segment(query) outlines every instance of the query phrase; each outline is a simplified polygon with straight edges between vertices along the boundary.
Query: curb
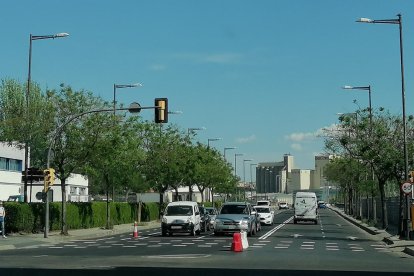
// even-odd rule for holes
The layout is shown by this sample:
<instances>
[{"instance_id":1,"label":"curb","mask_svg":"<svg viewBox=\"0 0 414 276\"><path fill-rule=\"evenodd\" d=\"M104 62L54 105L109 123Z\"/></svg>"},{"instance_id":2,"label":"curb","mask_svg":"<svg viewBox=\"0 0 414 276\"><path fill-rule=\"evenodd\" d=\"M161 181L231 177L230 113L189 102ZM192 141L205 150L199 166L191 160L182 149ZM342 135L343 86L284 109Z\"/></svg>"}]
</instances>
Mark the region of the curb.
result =
<instances>
[{"instance_id":1,"label":"curb","mask_svg":"<svg viewBox=\"0 0 414 276\"><path fill-rule=\"evenodd\" d=\"M370 227L367 225L359 221L344 214L342 211L329 207L329 209L335 212L345 219L363 230L372 235L377 235L383 233L388 233L384 230L378 230L378 229L374 227ZM390 237L383 237L382 241L386 243L388 245L395 245L392 247L403 247L405 248L401 251L404 253L411 256L414 256L414 245L411 247L408 246L403 244L401 245L397 245L395 241Z\"/></svg>"},{"instance_id":2,"label":"curb","mask_svg":"<svg viewBox=\"0 0 414 276\"><path fill-rule=\"evenodd\" d=\"M374 227L371 227L365 224L360 221L350 217L344 214L340 211L336 209L329 207L332 211L334 211L340 215L342 217L353 224L372 235L377 235L382 233L385 232Z\"/></svg>"}]
</instances>

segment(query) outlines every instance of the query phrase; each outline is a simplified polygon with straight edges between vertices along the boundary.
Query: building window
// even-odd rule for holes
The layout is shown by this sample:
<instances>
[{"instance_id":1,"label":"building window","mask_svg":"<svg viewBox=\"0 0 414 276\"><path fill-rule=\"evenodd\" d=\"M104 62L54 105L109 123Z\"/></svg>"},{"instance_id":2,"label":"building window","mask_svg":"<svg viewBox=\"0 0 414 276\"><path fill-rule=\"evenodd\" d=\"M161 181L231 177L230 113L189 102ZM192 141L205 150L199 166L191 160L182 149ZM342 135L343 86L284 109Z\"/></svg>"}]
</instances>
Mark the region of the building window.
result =
<instances>
[{"instance_id":1,"label":"building window","mask_svg":"<svg viewBox=\"0 0 414 276\"><path fill-rule=\"evenodd\" d=\"M17 171L22 171L22 161L20 160L12 159L1 157L0 158L0 170Z\"/></svg>"}]
</instances>

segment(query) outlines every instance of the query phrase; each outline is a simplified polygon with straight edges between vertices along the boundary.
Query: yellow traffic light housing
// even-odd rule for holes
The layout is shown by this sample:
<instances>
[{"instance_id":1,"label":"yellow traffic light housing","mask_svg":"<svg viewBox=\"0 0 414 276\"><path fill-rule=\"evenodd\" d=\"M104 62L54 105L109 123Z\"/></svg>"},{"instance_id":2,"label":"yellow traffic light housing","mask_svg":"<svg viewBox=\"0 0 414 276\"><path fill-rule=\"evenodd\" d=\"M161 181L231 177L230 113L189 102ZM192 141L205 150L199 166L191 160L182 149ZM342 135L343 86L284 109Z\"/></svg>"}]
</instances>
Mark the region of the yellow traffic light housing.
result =
<instances>
[{"instance_id":1,"label":"yellow traffic light housing","mask_svg":"<svg viewBox=\"0 0 414 276\"><path fill-rule=\"evenodd\" d=\"M155 123L167 123L168 121L168 99L166 98L156 98L155 101Z\"/></svg>"},{"instance_id":2,"label":"yellow traffic light housing","mask_svg":"<svg viewBox=\"0 0 414 276\"><path fill-rule=\"evenodd\" d=\"M44 173L44 192L47 192L49 190L50 186L54 185L55 179L55 170L52 168L48 168L43 171Z\"/></svg>"}]
</instances>

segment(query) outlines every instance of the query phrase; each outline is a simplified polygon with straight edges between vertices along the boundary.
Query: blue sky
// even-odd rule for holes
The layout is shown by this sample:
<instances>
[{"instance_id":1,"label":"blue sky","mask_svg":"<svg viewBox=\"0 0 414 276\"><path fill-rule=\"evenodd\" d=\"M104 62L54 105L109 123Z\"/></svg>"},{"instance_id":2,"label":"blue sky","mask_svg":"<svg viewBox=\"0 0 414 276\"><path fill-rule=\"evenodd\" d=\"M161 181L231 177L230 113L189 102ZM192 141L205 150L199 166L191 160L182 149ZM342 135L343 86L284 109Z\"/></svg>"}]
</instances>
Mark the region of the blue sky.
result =
<instances>
[{"instance_id":1,"label":"blue sky","mask_svg":"<svg viewBox=\"0 0 414 276\"><path fill-rule=\"evenodd\" d=\"M379 25L355 23L356 18L365 17L376 19L394 19L399 12L403 15L407 114L414 114L413 68L414 36L414 1L402 0L299 0L295 1L263 0L259 1L235 0L211 0L207 1L185 0L147 0L109 1L99 0L43 1L15 0L2 3L1 26L0 79L11 78L27 81L29 34L44 35L66 32L71 35L63 39L33 41L32 80L38 82L42 88L57 88L61 82L78 89L88 90L108 101L112 101L114 84L143 83L143 88L117 90L117 100L123 103L138 102L143 106L152 106L155 97L168 97L170 110L181 110L183 114L170 116L170 121L183 128L206 127L195 138L205 144L209 138L223 138L210 144L222 152L225 147L238 147L226 153L229 161L234 162L234 153L244 153L237 161L240 169L243 159L254 159L246 164L282 160L284 153L291 153L295 158L296 168L314 169L314 155L323 152L323 140L316 135L322 129L338 122L336 114L356 111L354 98L361 107L368 106L368 93L361 91L343 91L342 85L372 86L372 103L374 108L381 106L396 114L401 114L401 88L398 25ZM153 119L153 111L140 114L147 119Z\"/></svg>"}]
</instances>

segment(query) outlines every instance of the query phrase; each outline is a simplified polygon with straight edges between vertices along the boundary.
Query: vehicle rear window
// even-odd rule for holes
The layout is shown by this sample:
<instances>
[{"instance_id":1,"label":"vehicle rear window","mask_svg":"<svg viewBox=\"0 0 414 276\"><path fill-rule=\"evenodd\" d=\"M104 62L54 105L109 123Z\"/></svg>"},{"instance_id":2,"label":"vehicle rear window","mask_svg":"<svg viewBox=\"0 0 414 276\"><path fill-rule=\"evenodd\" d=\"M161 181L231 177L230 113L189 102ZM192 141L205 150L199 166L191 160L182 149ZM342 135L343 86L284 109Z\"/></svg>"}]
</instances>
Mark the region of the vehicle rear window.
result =
<instances>
[{"instance_id":1,"label":"vehicle rear window","mask_svg":"<svg viewBox=\"0 0 414 276\"><path fill-rule=\"evenodd\" d=\"M191 215L193 214L193 210L192 206L188 206L182 205L180 206L168 206L165 212L165 216L169 216L186 215Z\"/></svg>"},{"instance_id":2,"label":"vehicle rear window","mask_svg":"<svg viewBox=\"0 0 414 276\"><path fill-rule=\"evenodd\" d=\"M221 214L248 214L247 206L245 205L223 205L222 209L221 210Z\"/></svg>"},{"instance_id":3,"label":"vehicle rear window","mask_svg":"<svg viewBox=\"0 0 414 276\"><path fill-rule=\"evenodd\" d=\"M258 211L256 212L263 213L270 213L270 209L268 208L258 207L254 208Z\"/></svg>"}]
</instances>

